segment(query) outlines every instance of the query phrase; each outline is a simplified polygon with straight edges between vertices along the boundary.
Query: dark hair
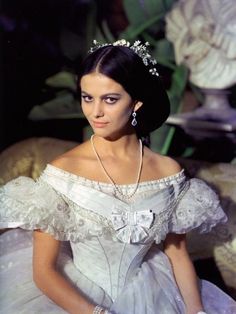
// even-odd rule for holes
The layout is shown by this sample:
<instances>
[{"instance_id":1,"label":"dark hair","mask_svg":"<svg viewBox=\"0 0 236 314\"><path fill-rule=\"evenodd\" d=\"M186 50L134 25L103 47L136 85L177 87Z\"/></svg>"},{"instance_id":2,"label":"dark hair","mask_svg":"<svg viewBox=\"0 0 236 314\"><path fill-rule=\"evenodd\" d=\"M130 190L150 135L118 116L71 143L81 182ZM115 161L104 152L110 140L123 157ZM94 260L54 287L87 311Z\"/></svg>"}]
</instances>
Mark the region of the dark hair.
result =
<instances>
[{"instance_id":1,"label":"dark hair","mask_svg":"<svg viewBox=\"0 0 236 314\"><path fill-rule=\"evenodd\" d=\"M133 50L127 47L109 45L97 49L86 57L78 72L78 90L80 94L80 79L85 75L96 71L112 79L121 85L131 97L134 100L140 101L144 104L137 110L137 118L138 123L135 127L138 136L146 136L164 123L168 116L170 111L170 106L167 94L162 84L160 77L153 75L149 72L149 66L144 65L142 58L137 55Z\"/></svg>"}]
</instances>

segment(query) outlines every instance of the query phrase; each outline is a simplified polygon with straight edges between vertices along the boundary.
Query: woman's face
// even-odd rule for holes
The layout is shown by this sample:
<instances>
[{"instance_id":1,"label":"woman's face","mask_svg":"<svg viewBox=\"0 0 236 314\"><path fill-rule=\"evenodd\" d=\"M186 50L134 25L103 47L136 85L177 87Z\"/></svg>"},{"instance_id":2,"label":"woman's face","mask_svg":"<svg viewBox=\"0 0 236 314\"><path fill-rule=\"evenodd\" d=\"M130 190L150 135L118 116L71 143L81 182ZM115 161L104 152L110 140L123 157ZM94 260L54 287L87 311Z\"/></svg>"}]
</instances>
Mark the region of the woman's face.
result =
<instances>
[{"instance_id":1,"label":"woman's face","mask_svg":"<svg viewBox=\"0 0 236 314\"><path fill-rule=\"evenodd\" d=\"M81 101L82 109L95 134L105 138L112 138L130 133L134 130L130 122L130 117L133 111L138 109L142 104L139 102L134 102L129 95L120 84L108 77L98 72L93 72L83 76L80 83L81 87Z\"/></svg>"}]
</instances>

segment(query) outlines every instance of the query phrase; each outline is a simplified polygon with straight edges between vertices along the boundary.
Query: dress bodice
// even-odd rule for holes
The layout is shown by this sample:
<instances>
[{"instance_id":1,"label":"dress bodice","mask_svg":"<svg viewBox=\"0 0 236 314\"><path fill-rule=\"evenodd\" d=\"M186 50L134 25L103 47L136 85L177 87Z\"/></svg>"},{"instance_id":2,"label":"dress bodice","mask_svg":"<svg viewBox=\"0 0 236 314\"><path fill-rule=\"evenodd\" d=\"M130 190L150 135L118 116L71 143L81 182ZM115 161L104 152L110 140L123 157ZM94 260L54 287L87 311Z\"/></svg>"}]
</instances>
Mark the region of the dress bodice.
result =
<instances>
[{"instance_id":1,"label":"dress bodice","mask_svg":"<svg viewBox=\"0 0 236 314\"><path fill-rule=\"evenodd\" d=\"M147 232L147 230L153 226L160 225L169 216L166 212L178 197L179 191L184 186L185 178L183 171L173 176L158 180L140 183L137 191L132 199L119 199L114 196L115 190L111 184L103 183L86 179L59 169L52 166L48 166L41 178L51 185L53 188L61 193L68 204L80 213L80 222L81 228L88 225L92 220L93 226L90 225L88 233L91 235L78 242L71 242L74 262L77 268L92 281L96 276L96 283L105 290L108 295L114 300L123 289L126 284L138 271L144 259L154 240L154 232ZM119 187L124 194L129 194L135 186L131 184L129 185L120 185ZM159 213L158 221L155 222L155 215ZM68 210L65 206L64 211Z\"/></svg>"},{"instance_id":2,"label":"dress bodice","mask_svg":"<svg viewBox=\"0 0 236 314\"><path fill-rule=\"evenodd\" d=\"M127 243L144 243L154 239L155 229L167 221L173 210L174 205L188 187L185 176L183 171L163 179L145 182L140 183L136 192L131 199L120 199L115 195L116 191L112 184L97 182L80 177L49 165L41 176L42 180L51 186L62 195L66 205L59 207L61 212L68 213L68 206L73 209L80 226L78 229L84 229L88 228L88 232L83 232L84 235L96 235L108 237L111 236L114 241L119 241ZM124 195L134 188L134 184L128 185L120 185L119 188L123 191Z\"/></svg>"},{"instance_id":3,"label":"dress bodice","mask_svg":"<svg viewBox=\"0 0 236 314\"><path fill-rule=\"evenodd\" d=\"M103 288L113 301L117 297L127 283L136 275L143 260L149 249L151 244L140 244L132 245L128 243L117 242L113 242L110 240L103 237L93 237L92 239L76 243L71 243L73 254L74 265L88 278L93 281L96 277L96 284Z\"/></svg>"}]
</instances>

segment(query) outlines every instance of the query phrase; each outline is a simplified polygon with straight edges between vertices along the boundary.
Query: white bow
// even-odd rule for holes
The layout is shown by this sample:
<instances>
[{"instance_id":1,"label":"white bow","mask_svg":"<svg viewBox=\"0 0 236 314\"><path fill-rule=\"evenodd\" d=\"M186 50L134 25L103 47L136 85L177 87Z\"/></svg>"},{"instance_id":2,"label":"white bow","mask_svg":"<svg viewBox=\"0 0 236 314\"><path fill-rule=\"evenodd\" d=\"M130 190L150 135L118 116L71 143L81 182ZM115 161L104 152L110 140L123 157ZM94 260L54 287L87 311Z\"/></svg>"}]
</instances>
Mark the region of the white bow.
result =
<instances>
[{"instance_id":1,"label":"white bow","mask_svg":"<svg viewBox=\"0 0 236 314\"><path fill-rule=\"evenodd\" d=\"M116 229L116 234L117 238L123 242L128 243L136 243L141 241L145 239L148 235L147 229L149 229L152 223L154 218L154 214L149 210L137 211L127 211L116 209L111 213L111 218L115 231Z\"/></svg>"}]
</instances>

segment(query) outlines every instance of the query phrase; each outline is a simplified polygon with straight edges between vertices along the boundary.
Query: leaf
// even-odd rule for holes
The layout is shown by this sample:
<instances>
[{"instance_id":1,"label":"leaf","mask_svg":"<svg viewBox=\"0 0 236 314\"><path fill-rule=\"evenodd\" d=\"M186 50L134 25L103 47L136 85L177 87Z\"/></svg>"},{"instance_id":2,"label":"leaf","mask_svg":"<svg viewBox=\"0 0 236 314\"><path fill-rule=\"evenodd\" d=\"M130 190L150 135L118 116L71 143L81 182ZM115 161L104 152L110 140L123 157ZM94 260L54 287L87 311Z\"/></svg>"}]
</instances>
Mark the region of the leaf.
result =
<instances>
[{"instance_id":1,"label":"leaf","mask_svg":"<svg viewBox=\"0 0 236 314\"><path fill-rule=\"evenodd\" d=\"M102 24L102 29L104 33L106 41L110 42L114 42L115 40L114 36L113 35L109 29L109 28L106 21L103 21ZM104 39L104 36L103 37Z\"/></svg>"},{"instance_id":2,"label":"leaf","mask_svg":"<svg viewBox=\"0 0 236 314\"><path fill-rule=\"evenodd\" d=\"M163 5L165 12L166 10L166 13L170 11L172 8L174 4L178 2L178 0L163 0L162 3L163 1Z\"/></svg>"},{"instance_id":3,"label":"leaf","mask_svg":"<svg viewBox=\"0 0 236 314\"><path fill-rule=\"evenodd\" d=\"M140 2L141 1L133 0L123 0L123 6L125 13L130 25L132 25L136 26L143 22L146 18L145 19L144 13L141 7Z\"/></svg>"},{"instance_id":4,"label":"leaf","mask_svg":"<svg viewBox=\"0 0 236 314\"><path fill-rule=\"evenodd\" d=\"M187 158L191 157L195 151L197 149L194 147L186 147L184 151L181 155L182 157Z\"/></svg>"},{"instance_id":5,"label":"leaf","mask_svg":"<svg viewBox=\"0 0 236 314\"><path fill-rule=\"evenodd\" d=\"M155 59L156 59L158 63L174 71L176 70L176 66L174 53L172 44L167 40L166 39L162 39L155 42L154 47L152 54Z\"/></svg>"},{"instance_id":6,"label":"leaf","mask_svg":"<svg viewBox=\"0 0 236 314\"><path fill-rule=\"evenodd\" d=\"M168 91L168 95L171 97L182 97L184 91L188 80L188 72L189 74L187 67L183 66L185 65L179 65L181 66L176 66L175 70L172 75L172 83L170 88Z\"/></svg>"},{"instance_id":7,"label":"leaf","mask_svg":"<svg viewBox=\"0 0 236 314\"><path fill-rule=\"evenodd\" d=\"M126 28L126 30L120 34L119 38L124 38L128 40L134 39L144 31L160 20L162 19L162 15L158 15L153 17L138 25L134 25L132 24Z\"/></svg>"},{"instance_id":8,"label":"leaf","mask_svg":"<svg viewBox=\"0 0 236 314\"><path fill-rule=\"evenodd\" d=\"M160 1L154 0L139 1L135 0L124 0L123 2L123 6L127 17L129 21L130 25L137 26L144 23L145 21L149 20L158 15L162 17L163 18L166 12L165 13L165 8L163 5L163 1L159 0Z\"/></svg>"},{"instance_id":9,"label":"leaf","mask_svg":"<svg viewBox=\"0 0 236 314\"><path fill-rule=\"evenodd\" d=\"M151 144L151 149L156 152L158 152L165 155L167 150L165 147L166 145L165 143L167 139L169 131L171 127L166 124L164 124L158 129L154 131L150 134ZM163 149L164 147L165 149L165 150Z\"/></svg>"},{"instance_id":10,"label":"leaf","mask_svg":"<svg viewBox=\"0 0 236 314\"><path fill-rule=\"evenodd\" d=\"M161 14L164 16L166 13L168 9L168 7L165 0L143 0L142 2L142 6L143 10L146 14L146 19L148 15L150 17L157 14ZM141 2L140 0L139 2Z\"/></svg>"},{"instance_id":11,"label":"leaf","mask_svg":"<svg viewBox=\"0 0 236 314\"><path fill-rule=\"evenodd\" d=\"M73 91L76 91L76 84L75 75L70 72L66 71L62 71L46 79L46 84L49 86L59 88L67 88Z\"/></svg>"},{"instance_id":12,"label":"leaf","mask_svg":"<svg viewBox=\"0 0 236 314\"><path fill-rule=\"evenodd\" d=\"M157 42L157 41L148 31L148 29L143 31L141 36L142 36L144 42L149 42L150 46L155 46Z\"/></svg>"},{"instance_id":13,"label":"leaf","mask_svg":"<svg viewBox=\"0 0 236 314\"><path fill-rule=\"evenodd\" d=\"M95 33L93 39L93 40L95 39L100 43L104 43L111 42L111 43L115 41L115 39L114 37L110 31L106 22L107 21L103 21L102 24L102 29L101 29L98 27L96 28ZM92 40L90 43L90 48L92 44Z\"/></svg>"},{"instance_id":14,"label":"leaf","mask_svg":"<svg viewBox=\"0 0 236 314\"><path fill-rule=\"evenodd\" d=\"M157 41L156 42L152 55L158 60L161 59L163 59L174 62L175 64L175 57L172 44L166 39L165 38Z\"/></svg>"},{"instance_id":15,"label":"leaf","mask_svg":"<svg viewBox=\"0 0 236 314\"><path fill-rule=\"evenodd\" d=\"M79 102L75 100L72 94L67 92L62 92L64 93L58 93L57 97L54 99L40 105L35 106L30 112L28 118L32 120L40 120L54 119L77 118L82 118L84 117L80 107Z\"/></svg>"},{"instance_id":16,"label":"leaf","mask_svg":"<svg viewBox=\"0 0 236 314\"><path fill-rule=\"evenodd\" d=\"M104 36L100 28L97 28L94 37L93 35L93 39L91 40L89 48L92 46L92 43L95 38L99 43L106 43L107 41Z\"/></svg>"}]
</instances>

